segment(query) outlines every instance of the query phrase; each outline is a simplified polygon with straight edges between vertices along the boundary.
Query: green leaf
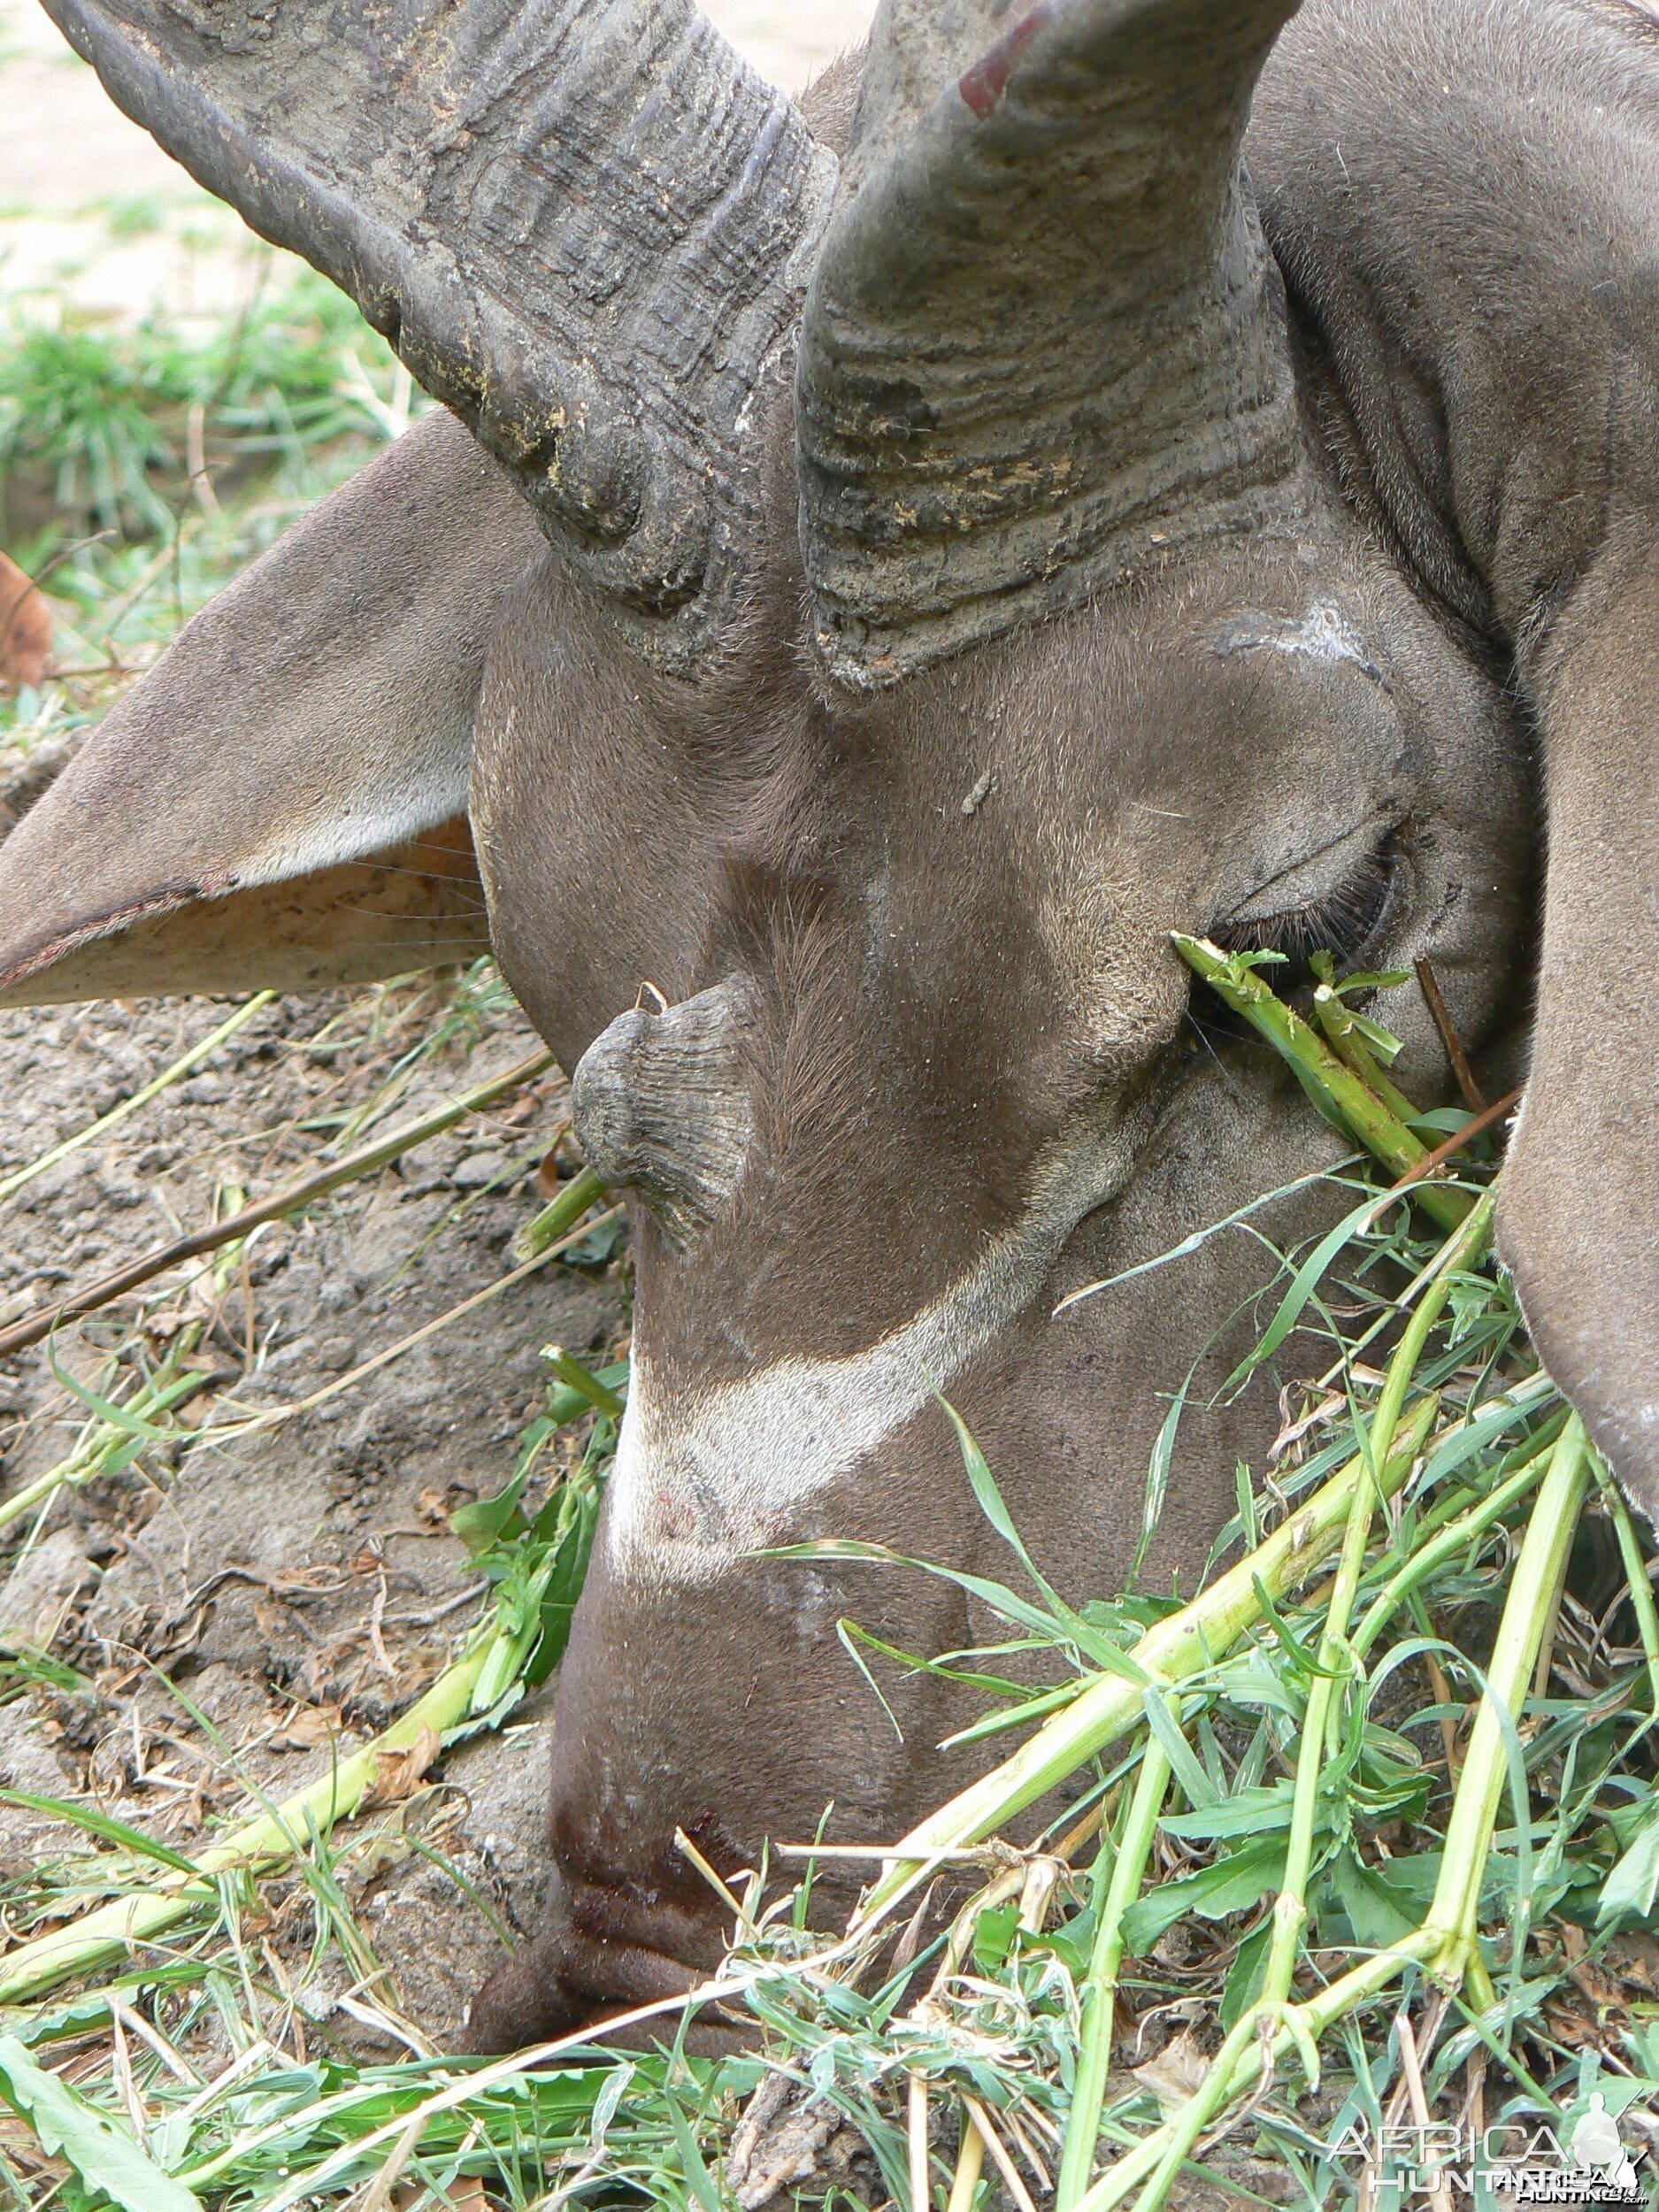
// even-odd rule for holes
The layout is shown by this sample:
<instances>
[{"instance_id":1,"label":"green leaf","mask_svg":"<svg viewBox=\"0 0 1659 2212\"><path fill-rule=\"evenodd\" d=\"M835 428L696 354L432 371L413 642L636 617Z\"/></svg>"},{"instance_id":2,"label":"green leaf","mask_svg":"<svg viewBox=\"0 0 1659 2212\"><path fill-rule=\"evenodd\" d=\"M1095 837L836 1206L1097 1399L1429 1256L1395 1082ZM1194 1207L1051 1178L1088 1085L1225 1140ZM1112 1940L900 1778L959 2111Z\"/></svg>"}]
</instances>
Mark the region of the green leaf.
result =
<instances>
[{"instance_id":1,"label":"green leaf","mask_svg":"<svg viewBox=\"0 0 1659 2212\"><path fill-rule=\"evenodd\" d=\"M1182 1814L1166 1815L1159 1824L1169 1832L1187 1840L1265 1835L1289 1826L1294 1792L1286 1779L1271 1786L1241 1789L1225 1798Z\"/></svg>"},{"instance_id":2,"label":"green leaf","mask_svg":"<svg viewBox=\"0 0 1659 2212\"><path fill-rule=\"evenodd\" d=\"M470 1557L475 1560L492 1548L506 1534L512 1532L516 1516L521 1524L518 1503L526 1480L522 1472L515 1476L494 1498L480 1499L455 1509L449 1517L452 1532L461 1540Z\"/></svg>"},{"instance_id":3,"label":"green leaf","mask_svg":"<svg viewBox=\"0 0 1659 2212\"><path fill-rule=\"evenodd\" d=\"M1317 1285L1340 1252L1366 1226L1379 1210L1379 1198L1373 1194L1351 1210L1320 1241L1297 1270L1275 1313L1255 1348L1240 1363L1223 1387L1229 1394L1272 1356L1294 1326L1315 1293Z\"/></svg>"},{"instance_id":4,"label":"green leaf","mask_svg":"<svg viewBox=\"0 0 1659 2212\"><path fill-rule=\"evenodd\" d=\"M1337 1853L1325 1875L1331 1890L1345 1913L1358 1944L1369 1949L1382 1950L1410 1935L1420 1923L1420 1910L1413 1910L1414 1901L1403 1897L1386 1878L1364 1864L1350 1849Z\"/></svg>"},{"instance_id":5,"label":"green leaf","mask_svg":"<svg viewBox=\"0 0 1659 2212\"><path fill-rule=\"evenodd\" d=\"M1659 1803L1647 1809L1647 1815L1607 1877L1597 1916L1597 1925L1603 1928L1624 1919L1648 1920L1659 1893Z\"/></svg>"},{"instance_id":6,"label":"green leaf","mask_svg":"<svg viewBox=\"0 0 1659 2212\"><path fill-rule=\"evenodd\" d=\"M175 1870L193 1876L198 1871L189 1859L120 1820L88 1807L54 1798L0 1788L0 1802L20 1807L74 1826L102 1839L154 1860Z\"/></svg>"},{"instance_id":7,"label":"green leaf","mask_svg":"<svg viewBox=\"0 0 1659 2212\"><path fill-rule=\"evenodd\" d=\"M49 1349L48 1363L56 1380L74 1398L102 1418L110 1427L140 1443L164 1443L171 1440L171 1432L145 1421L124 1407L105 1397L89 1385L78 1381L62 1368Z\"/></svg>"},{"instance_id":8,"label":"green leaf","mask_svg":"<svg viewBox=\"0 0 1659 2212\"><path fill-rule=\"evenodd\" d=\"M1220 2006L1220 2019L1224 2027L1231 2029L1258 1993L1262 1970L1272 1932L1272 1922L1271 1916L1240 1943L1225 1980Z\"/></svg>"},{"instance_id":9,"label":"green leaf","mask_svg":"<svg viewBox=\"0 0 1659 2212\"><path fill-rule=\"evenodd\" d=\"M967 1426L949 1403L941 1396L939 1401L956 1431L963 1462L976 1499L987 1521L1013 1552L1049 1609L1048 1630L1057 1630L1087 1656L1110 1669L1118 1655L1116 1649L1061 1597L1037 1567L1022 1540L987 1463Z\"/></svg>"},{"instance_id":10,"label":"green leaf","mask_svg":"<svg viewBox=\"0 0 1659 2212\"><path fill-rule=\"evenodd\" d=\"M1188 1744L1170 1701L1150 1690L1143 1697L1142 1703L1151 1732L1156 1739L1189 1804L1197 1809L1213 1806L1219 1793Z\"/></svg>"},{"instance_id":11,"label":"green leaf","mask_svg":"<svg viewBox=\"0 0 1659 2212\"><path fill-rule=\"evenodd\" d=\"M38 2065L16 2036L0 2037L0 2093L31 2126L47 2155L64 2157L90 2190L128 2212L203 2212L199 2200L154 2162L124 2129L91 2106L55 2075Z\"/></svg>"},{"instance_id":12,"label":"green leaf","mask_svg":"<svg viewBox=\"0 0 1659 2212\"><path fill-rule=\"evenodd\" d=\"M1019 1908L1018 1901L1010 1901L1005 1905L981 1912L974 1922L972 1947L976 1964L982 1974L991 1976L1002 1967L1009 1954L1018 1923Z\"/></svg>"},{"instance_id":13,"label":"green leaf","mask_svg":"<svg viewBox=\"0 0 1659 2212\"><path fill-rule=\"evenodd\" d=\"M706 2212L723 2212L719 2192L702 2156L680 2100L670 2089L665 2099L667 2113L682 2165L685 2180L695 2202Z\"/></svg>"},{"instance_id":14,"label":"green leaf","mask_svg":"<svg viewBox=\"0 0 1659 2212\"><path fill-rule=\"evenodd\" d=\"M1281 1839L1266 1839L1217 1858L1211 1864L1152 1890L1136 1901L1124 1916L1125 1947L1131 1955L1140 1955L1174 1922L1190 1914L1214 1921L1247 1910L1282 1884L1286 1849Z\"/></svg>"},{"instance_id":15,"label":"green leaf","mask_svg":"<svg viewBox=\"0 0 1659 2212\"><path fill-rule=\"evenodd\" d=\"M1141 1527L1136 1548L1125 1578L1132 1586L1139 1582L1147 1553L1164 1513L1173 1450L1179 1422L1186 1405L1186 1385L1171 1403L1161 1426L1150 1456L1144 1491Z\"/></svg>"}]
</instances>

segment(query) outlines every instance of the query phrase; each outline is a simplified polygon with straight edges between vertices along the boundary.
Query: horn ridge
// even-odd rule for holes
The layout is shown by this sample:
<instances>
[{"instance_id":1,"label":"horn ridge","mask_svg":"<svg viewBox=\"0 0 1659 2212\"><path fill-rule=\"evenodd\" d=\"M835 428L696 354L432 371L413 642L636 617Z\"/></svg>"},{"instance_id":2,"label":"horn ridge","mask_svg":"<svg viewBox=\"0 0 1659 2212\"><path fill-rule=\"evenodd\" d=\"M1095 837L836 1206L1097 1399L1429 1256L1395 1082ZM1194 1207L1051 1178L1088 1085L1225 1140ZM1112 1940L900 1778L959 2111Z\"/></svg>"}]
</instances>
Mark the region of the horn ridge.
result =
<instances>
[{"instance_id":1,"label":"horn ridge","mask_svg":"<svg viewBox=\"0 0 1659 2212\"><path fill-rule=\"evenodd\" d=\"M386 7L335 9L326 0L46 0L47 10L125 110L264 236L301 253L351 295L430 393L453 409L511 473L550 537L613 604L651 659L682 671L717 641L739 595L759 518L764 430L753 391L775 368L796 324L807 273L833 192L835 165L791 103L740 60L689 0L393 0Z\"/></svg>"},{"instance_id":2,"label":"horn ridge","mask_svg":"<svg viewBox=\"0 0 1659 2212\"><path fill-rule=\"evenodd\" d=\"M1108 584L1209 538L1300 517L1310 496L1281 281L1262 235L1239 153L1256 77L1294 0L1042 0L1019 15L1000 0L886 0L834 211L807 298L796 387L803 549L821 653L834 677L862 688L894 680L965 644L1078 603Z\"/></svg>"}]
</instances>

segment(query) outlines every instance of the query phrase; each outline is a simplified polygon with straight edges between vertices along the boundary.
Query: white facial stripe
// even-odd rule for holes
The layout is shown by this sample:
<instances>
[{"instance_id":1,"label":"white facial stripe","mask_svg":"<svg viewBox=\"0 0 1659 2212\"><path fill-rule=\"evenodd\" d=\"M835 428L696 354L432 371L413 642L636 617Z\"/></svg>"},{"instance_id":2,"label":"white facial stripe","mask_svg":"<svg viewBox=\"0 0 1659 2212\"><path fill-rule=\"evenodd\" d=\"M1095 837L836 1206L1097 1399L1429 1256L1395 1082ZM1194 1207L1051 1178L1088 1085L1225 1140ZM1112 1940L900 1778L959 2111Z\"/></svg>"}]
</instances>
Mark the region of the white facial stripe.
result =
<instances>
[{"instance_id":1,"label":"white facial stripe","mask_svg":"<svg viewBox=\"0 0 1659 2212\"><path fill-rule=\"evenodd\" d=\"M1040 1174L1036 1193L1018 1225L989 1243L982 1256L908 1322L859 1353L836 1359L787 1359L746 1378L694 1394L674 1391L637 1351L611 1488L608 1562L612 1571L636 1581L682 1583L711 1578L741 1555L780 1540L780 1522L788 1510L846 1475L938 1393L1045 1287L1056 1255L1079 1220L1118 1187L1118 1149L1092 1134L1055 1149Z\"/></svg>"}]
</instances>

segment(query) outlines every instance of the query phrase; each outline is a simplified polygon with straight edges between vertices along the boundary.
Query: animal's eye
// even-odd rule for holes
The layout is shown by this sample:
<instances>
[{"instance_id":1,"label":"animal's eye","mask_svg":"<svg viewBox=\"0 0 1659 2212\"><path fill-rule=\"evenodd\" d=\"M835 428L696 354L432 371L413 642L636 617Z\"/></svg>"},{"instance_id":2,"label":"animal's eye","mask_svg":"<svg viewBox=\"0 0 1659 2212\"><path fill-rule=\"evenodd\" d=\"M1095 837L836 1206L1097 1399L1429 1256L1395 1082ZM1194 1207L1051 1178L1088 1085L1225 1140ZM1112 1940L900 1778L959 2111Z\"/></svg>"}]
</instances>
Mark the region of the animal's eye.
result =
<instances>
[{"instance_id":1,"label":"animal's eye","mask_svg":"<svg viewBox=\"0 0 1659 2212\"><path fill-rule=\"evenodd\" d=\"M1262 911L1253 901L1213 931L1217 941L1228 950L1268 950L1284 955L1288 965L1273 970L1271 979L1276 988L1293 987L1309 979L1312 956L1327 952L1339 970L1350 964L1378 931L1391 903L1395 872L1392 853L1385 847L1367 855L1334 889L1307 901Z\"/></svg>"}]
</instances>

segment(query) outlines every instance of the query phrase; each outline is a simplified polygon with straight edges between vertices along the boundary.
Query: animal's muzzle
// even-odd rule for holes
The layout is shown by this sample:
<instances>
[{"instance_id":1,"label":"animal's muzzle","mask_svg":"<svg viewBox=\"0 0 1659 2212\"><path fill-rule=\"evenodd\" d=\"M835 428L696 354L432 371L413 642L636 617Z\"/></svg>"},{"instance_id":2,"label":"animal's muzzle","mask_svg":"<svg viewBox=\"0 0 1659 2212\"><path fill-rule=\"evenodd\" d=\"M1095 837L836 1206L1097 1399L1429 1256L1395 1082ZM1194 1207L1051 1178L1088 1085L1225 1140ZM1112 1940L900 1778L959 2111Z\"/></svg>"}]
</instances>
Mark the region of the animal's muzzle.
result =
<instances>
[{"instance_id":1,"label":"animal's muzzle","mask_svg":"<svg viewBox=\"0 0 1659 2212\"><path fill-rule=\"evenodd\" d=\"M647 2047L660 2038L672 2040L678 2023L672 2016L632 2024L628 2016L641 2008L680 1999L716 1970L726 1948L724 1918L718 1900L710 1893L707 1909L623 1878L598 1879L565 1869L550 1877L545 1926L527 1947L488 1979L472 2006L465 2040L470 2051L494 2055L580 2033ZM730 2048L735 2038L711 2016L698 2021L689 2039L693 2048Z\"/></svg>"}]
</instances>

